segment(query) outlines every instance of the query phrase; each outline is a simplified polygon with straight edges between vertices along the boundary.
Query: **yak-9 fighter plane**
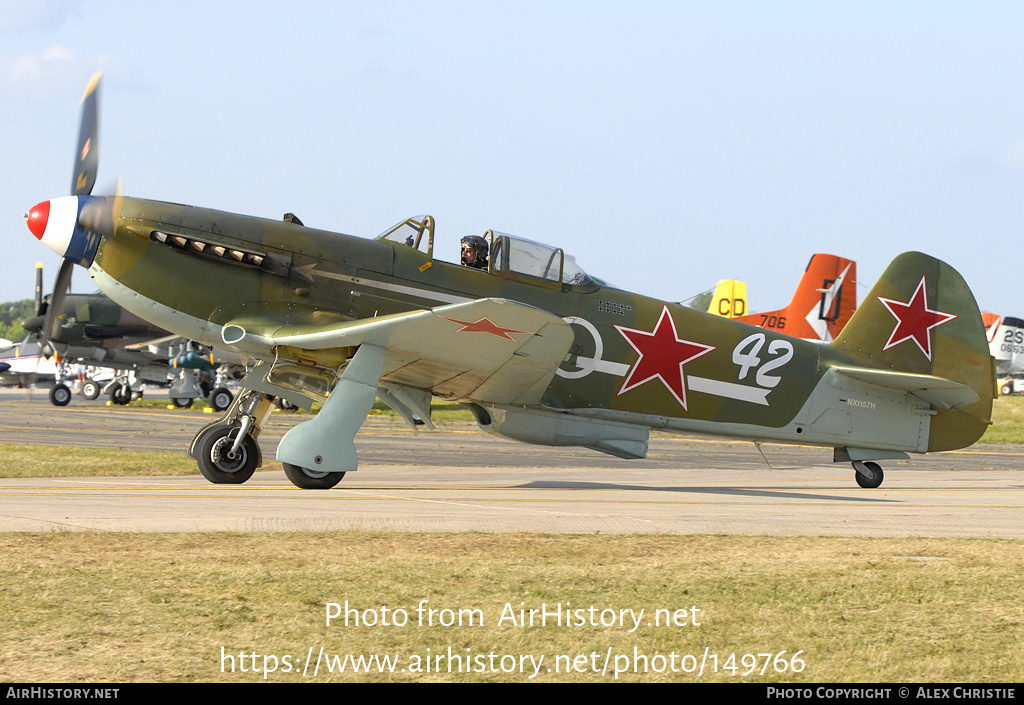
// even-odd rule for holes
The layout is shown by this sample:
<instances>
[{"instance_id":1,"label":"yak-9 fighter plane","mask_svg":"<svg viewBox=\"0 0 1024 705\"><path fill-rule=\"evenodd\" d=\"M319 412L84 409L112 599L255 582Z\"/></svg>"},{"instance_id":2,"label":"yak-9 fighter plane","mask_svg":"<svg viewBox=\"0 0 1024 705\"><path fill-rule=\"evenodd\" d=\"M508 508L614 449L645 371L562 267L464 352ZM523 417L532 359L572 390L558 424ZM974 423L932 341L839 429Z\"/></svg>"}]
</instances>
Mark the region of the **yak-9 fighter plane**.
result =
<instances>
[{"instance_id":1,"label":"yak-9 fighter plane","mask_svg":"<svg viewBox=\"0 0 1024 705\"><path fill-rule=\"evenodd\" d=\"M651 429L698 432L759 441L781 441L834 448L834 460L852 463L860 486L877 487L884 476L876 461L968 446L989 426L993 392L993 365L977 305L962 277L948 265L919 252L897 256L837 339L826 346L601 285L560 249L490 230L472 239L478 253L469 266L447 261L436 252L433 218L409 218L373 240L317 230L290 220L274 221L184 205L123 197L95 197L97 80L86 91L71 195L42 202L28 212L29 230L64 259L63 268L84 266L99 288L124 307L178 335L250 356L258 363L242 382L243 390L223 416L197 433L189 449L206 478L217 483L243 483L262 462L256 438L276 396L308 408L314 399L324 402L319 415L290 429L276 451L291 482L302 488L330 488L357 465L354 437L377 396L409 419L417 414L429 427L433 395L466 404L484 431L529 443L586 447L622 458L644 458ZM194 287L167 287L170 276Z\"/></svg>"}]
</instances>

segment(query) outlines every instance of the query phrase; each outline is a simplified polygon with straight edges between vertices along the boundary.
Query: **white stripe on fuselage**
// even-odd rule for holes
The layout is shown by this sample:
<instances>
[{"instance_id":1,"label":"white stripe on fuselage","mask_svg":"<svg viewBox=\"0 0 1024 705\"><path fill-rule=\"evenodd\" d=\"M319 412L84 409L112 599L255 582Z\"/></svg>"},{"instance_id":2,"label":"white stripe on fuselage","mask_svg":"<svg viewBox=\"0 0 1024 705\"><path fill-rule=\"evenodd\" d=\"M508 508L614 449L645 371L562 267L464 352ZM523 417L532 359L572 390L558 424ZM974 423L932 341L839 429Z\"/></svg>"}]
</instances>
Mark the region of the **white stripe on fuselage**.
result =
<instances>
[{"instance_id":1,"label":"white stripe on fuselage","mask_svg":"<svg viewBox=\"0 0 1024 705\"><path fill-rule=\"evenodd\" d=\"M469 302L476 299L461 296L446 294L430 290L389 283L368 279L322 271L314 270L313 275L367 287L375 288L391 292L414 296L418 298L446 303L458 303Z\"/></svg>"}]
</instances>

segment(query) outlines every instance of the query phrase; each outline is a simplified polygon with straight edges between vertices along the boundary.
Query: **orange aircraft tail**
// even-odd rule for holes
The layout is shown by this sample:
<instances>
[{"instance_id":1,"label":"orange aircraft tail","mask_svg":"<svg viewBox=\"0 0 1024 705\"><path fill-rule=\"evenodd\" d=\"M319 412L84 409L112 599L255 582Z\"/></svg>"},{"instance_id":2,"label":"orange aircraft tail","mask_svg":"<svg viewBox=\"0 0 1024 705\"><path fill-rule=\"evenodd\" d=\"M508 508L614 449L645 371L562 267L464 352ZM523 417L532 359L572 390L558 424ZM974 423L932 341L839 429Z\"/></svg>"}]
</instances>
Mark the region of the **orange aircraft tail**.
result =
<instances>
[{"instance_id":1,"label":"orange aircraft tail","mask_svg":"<svg viewBox=\"0 0 1024 705\"><path fill-rule=\"evenodd\" d=\"M856 306L856 262L836 256L818 253L812 256L803 276L791 301L785 309L739 317L738 320L799 338L829 342L835 338L852 316Z\"/></svg>"}]
</instances>

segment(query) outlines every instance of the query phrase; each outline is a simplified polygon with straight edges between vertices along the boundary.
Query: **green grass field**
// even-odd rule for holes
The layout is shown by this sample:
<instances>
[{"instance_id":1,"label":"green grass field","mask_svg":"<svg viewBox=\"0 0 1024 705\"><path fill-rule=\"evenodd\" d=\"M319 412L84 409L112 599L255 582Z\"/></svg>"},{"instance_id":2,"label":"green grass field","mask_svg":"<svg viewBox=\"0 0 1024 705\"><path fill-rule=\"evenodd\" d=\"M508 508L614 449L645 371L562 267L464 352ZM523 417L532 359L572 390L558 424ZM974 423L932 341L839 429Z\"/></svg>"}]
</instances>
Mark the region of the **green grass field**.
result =
<instances>
[{"instance_id":1,"label":"green grass field","mask_svg":"<svg viewBox=\"0 0 1024 705\"><path fill-rule=\"evenodd\" d=\"M993 410L993 424L979 442L996 444L1011 443L1019 444L1024 443L1024 395L1015 395L1013 396L1001 396L994 401Z\"/></svg>"},{"instance_id":2,"label":"green grass field","mask_svg":"<svg viewBox=\"0 0 1024 705\"><path fill-rule=\"evenodd\" d=\"M0 679L17 682L260 681L281 682L428 681L725 682L1018 682L1024 679L1024 604L1019 598L1024 542L989 540L789 538L713 536L586 536L374 533L216 534L161 535L78 532L0 535L0 612L5 634L0 656ZM352 662L302 674L305 658L322 650L328 656L393 656L393 671L353 672ZM581 610L572 625L518 623L520 611L543 607ZM326 624L327 603L346 604L356 612ZM450 673L448 655L473 657ZM690 673L704 660L705 674Z\"/></svg>"}]
</instances>

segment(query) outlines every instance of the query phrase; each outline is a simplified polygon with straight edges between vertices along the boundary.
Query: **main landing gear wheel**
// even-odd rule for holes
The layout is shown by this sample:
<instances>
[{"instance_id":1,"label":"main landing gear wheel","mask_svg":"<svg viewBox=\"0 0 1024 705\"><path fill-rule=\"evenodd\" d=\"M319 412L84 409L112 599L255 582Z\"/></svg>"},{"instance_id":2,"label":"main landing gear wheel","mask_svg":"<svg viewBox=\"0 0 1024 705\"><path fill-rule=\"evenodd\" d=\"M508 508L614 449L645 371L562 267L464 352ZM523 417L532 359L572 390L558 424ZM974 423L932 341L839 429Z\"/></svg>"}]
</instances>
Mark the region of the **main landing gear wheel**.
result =
<instances>
[{"instance_id":1,"label":"main landing gear wheel","mask_svg":"<svg viewBox=\"0 0 1024 705\"><path fill-rule=\"evenodd\" d=\"M70 388L63 384L57 384L49 390L49 399L52 404L56 406L66 406L70 401L72 394Z\"/></svg>"},{"instance_id":2,"label":"main landing gear wheel","mask_svg":"<svg viewBox=\"0 0 1024 705\"><path fill-rule=\"evenodd\" d=\"M878 488L882 483L884 476L881 466L873 462L864 462L862 463L854 462L855 474L855 478L859 486L863 488ZM857 467L859 463L870 475L870 477Z\"/></svg>"},{"instance_id":3,"label":"main landing gear wheel","mask_svg":"<svg viewBox=\"0 0 1024 705\"><path fill-rule=\"evenodd\" d=\"M229 390L223 387L218 387L209 393L208 400L209 404L214 410L219 412L227 409L231 404L233 400L233 395Z\"/></svg>"},{"instance_id":4,"label":"main landing gear wheel","mask_svg":"<svg viewBox=\"0 0 1024 705\"><path fill-rule=\"evenodd\" d=\"M287 463L283 463L284 470L287 477L293 484L302 489L331 489L345 477L345 472L318 472Z\"/></svg>"},{"instance_id":5,"label":"main landing gear wheel","mask_svg":"<svg viewBox=\"0 0 1024 705\"><path fill-rule=\"evenodd\" d=\"M83 397L88 400L95 400L100 395L100 385L91 379L86 379L84 383L82 384L80 392Z\"/></svg>"},{"instance_id":6,"label":"main landing gear wheel","mask_svg":"<svg viewBox=\"0 0 1024 705\"><path fill-rule=\"evenodd\" d=\"M117 405L126 405L131 401L132 393L130 386L126 384L117 384L110 390L109 394L111 402Z\"/></svg>"},{"instance_id":7,"label":"main landing gear wheel","mask_svg":"<svg viewBox=\"0 0 1024 705\"><path fill-rule=\"evenodd\" d=\"M172 398L173 404L178 408L190 408L193 403L193 398Z\"/></svg>"},{"instance_id":8,"label":"main landing gear wheel","mask_svg":"<svg viewBox=\"0 0 1024 705\"><path fill-rule=\"evenodd\" d=\"M248 480L254 472L259 461L258 445L251 435L246 435L236 451L232 453L231 449L240 430L237 426L221 425L208 429L199 440L196 446L196 457L199 468L205 478L214 484L241 484Z\"/></svg>"}]
</instances>

